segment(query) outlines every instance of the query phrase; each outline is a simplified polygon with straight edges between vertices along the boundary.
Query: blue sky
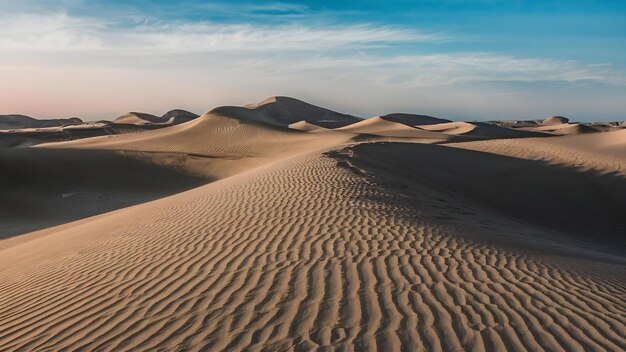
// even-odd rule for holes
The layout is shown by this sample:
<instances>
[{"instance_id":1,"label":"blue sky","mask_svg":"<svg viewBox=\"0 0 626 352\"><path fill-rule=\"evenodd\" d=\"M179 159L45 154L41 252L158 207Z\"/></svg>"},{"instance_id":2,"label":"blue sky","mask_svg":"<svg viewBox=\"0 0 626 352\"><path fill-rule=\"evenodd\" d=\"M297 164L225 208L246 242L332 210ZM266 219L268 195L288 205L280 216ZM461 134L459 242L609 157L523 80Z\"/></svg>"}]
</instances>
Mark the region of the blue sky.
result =
<instances>
[{"instance_id":1,"label":"blue sky","mask_svg":"<svg viewBox=\"0 0 626 352\"><path fill-rule=\"evenodd\" d=\"M273 95L289 95L337 110L366 117L389 112L414 112L467 120L540 118L558 113L581 120L626 120L626 1L465 1L461 0L379 1L132 1L67 0L63 1L0 1L0 113L22 113L40 117L77 116L88 118L111 118L131 109L159 114L173 108L182 108L201 113L215 106L227 104L241 105Z\"/></svg>"}]
</instances>

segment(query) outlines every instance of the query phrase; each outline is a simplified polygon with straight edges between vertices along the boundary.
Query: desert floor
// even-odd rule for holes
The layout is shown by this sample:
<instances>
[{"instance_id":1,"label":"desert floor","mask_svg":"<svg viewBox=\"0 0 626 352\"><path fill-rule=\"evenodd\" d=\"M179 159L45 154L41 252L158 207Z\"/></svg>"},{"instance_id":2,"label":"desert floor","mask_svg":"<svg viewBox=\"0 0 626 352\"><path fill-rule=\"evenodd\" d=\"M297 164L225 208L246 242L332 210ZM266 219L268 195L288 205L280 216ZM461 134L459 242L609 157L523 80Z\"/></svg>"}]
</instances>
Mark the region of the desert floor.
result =
<instances>
[{"instance_id":1,"label":"desert floor","mask_svg":"<svg viewBox=\"0 0 626 352\"><path fill-rule=\"evenodd\" d=\"M165 128L0 150L0 198L0 351L196 351L307 351L311 350L384 351L626 351L626 129L585 133L586 126L559 121L515 128L490 124L414 120L413 126L398 115L328 125L336 116L295 100L278 98L243 108L219 108L192 120ZM285 116L305 116L296 122Z\"/></svg>"}]
</instances>

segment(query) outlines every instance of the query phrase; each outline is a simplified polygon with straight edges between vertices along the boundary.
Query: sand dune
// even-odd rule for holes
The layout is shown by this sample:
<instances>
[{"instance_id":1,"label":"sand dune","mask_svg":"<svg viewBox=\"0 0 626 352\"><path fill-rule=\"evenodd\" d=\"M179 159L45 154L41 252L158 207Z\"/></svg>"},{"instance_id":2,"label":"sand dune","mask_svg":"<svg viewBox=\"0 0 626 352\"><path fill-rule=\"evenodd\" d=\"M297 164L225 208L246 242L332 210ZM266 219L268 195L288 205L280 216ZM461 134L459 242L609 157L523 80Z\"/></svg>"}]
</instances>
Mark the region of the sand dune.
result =
<instances>
[{"instance_id":1,"label":"sand dune","mask_svg":"<svg viewBox=\"0 0 626 352\"><path fill-rule=\"evenodd\" d=\"M24 115L0 115L0 130L6 130L30 128L39 128L63 126L79 124L84 123L79 118L57 119L44 119L40 120Z\"/></svg>"},{"instance_id":2,"label":"sand dune","mask_svg":"<svg viewBox=\"0 0 626 352\"><path fill-rule=\"evenodd\" d=\"M185 110L179 109L175 109L169 111L162 116L163 119L165 119L167 124L174 125L190 121L196 119L199 115Z\"/></svg>"},{"instance_id":3,"label":"sand dune","mask_svg":"<svg viewBox=\"0 0 626 352\"><path fill-rule=\"evenodd\" d=\"M134 124L138 125L153 124L166 124L173 125L191 121L199 116L195 114L181 109L177 109L169 111L160 117L151 114L136 112L130 112L120 116L113 121L113 123L120 124Z\"/></svg>"},{"instance_id":4,"label":"sand dune","mask_svg":"<svg viewBox=\"0 0 626 352\"><path fill-rule=\"evenodd\" d=\"M560 116L552 116L545 119L540 123L543 125L553 125L568 124L570 120L566 117Z\"/></svg>"},{"instance_id":5,"label":"sand dune","mask_svg":"<svg viewBox=\"0 0 626 352\"><path fill-rule=\"evenodd\" d=\"M393 113L381 116L380 117L381 119L389 121L396 122L404 124L411 126L426 125L441 124L451 122L450 120L434 117L426 115L422 115L402 113Z\"/></svg>"},{"instance_id":6,"label":"sand dune","mask_svg":"<svg viewBox=\"0 0 626 352\"><path fill-rule=\"evenodd\" d=\"M424 130L420 128L409 126L402 123L394 122L384 119L381 117L373 117L366 120L361 121L342 128L337 128L336 131L348 132L358 134L371 135L387 137L413 138L436 139L448 139L451 137L446 134Z\"/></svg>"},{"instance_id":7,"label":"sand dune","mask_svg":"<svg viewBox=\"0 0 626 352\"><path fill-rule=\"evenodd\" d=\"M409 206L398 192L381 188L348 169L336 167L336 161L315 152L181 194L121 212L4 249L0 261L0 273L7 284L0 305L3 318L0 333L1 349L57 349L67 346L86 350L223 349L263 348L273 350L351 346L355 349L405 350L543 350L619 350L625 348L623 267L553 255L553 251L513 249L483 239L512 224L505 222L486 229L445 220L456 206L435 201L441 194L426 188L420 202ZM518 225L513 232L527 232Z\"/></svg>"},{"instance_id":8,"label":"sand dune","mask_svg":"<svg viewBox=\"0 0 626 352\"><path fill-rule=\"evenodd\" d=\"M0 115L0 148L15 147L26 147L43 143L74 140L99 136L143 132L143 131L167 127L190 121L199 116L184 110L177 109L168 112L160 117L148 114L132 112L121 116L113 121L101 120L93 122L84 122L78 118L47 120L38 120L20 115Z\"/></svg>"},{"instance_id":9,"label":"sand dune","mask_svg":"<svg viewBox=\"0 0 626 352\"><path fill-rule=\"evenodd\" d=\"M543 125L535 127L530 127L520 128L520 129L529 131L538 132L545 132L558 135L568 135L599 132L597 130L589 126L581 124L575 123L565 123L563 124L551 124Z\"/></svg>"},{"instance_id":10,"label":"sand dune","mask_svg":"<svg viewBox=\"0 0 626 352\"><path fill-rule=\"evenodd\" d=\"M490 124L520 131L532 132L536 134L541 133L555 135L571 135L587 133L616 131L623 128L620 122L602 122L582 123L570 122L569 118L561 116L553 116L542 120L516 121L489 121ZM530 134L525 137L531 137Z\"/></svg>"},{"instance_id":11,"label":"sand dune","mask_svg":"<svg viewBox=\"0 0 626 352\"><path fill-rule=\"evenodd\" d=\"M291 129L309 132L317 131L321 131L325 130L325 128L308 122L303 120L298 122L290 124L287 126Z\"/></svg>"},{"instance_id":12,"label":"sand dune","mask_svg":"<svg viewBox=\"0 0 626 352\"><path fill-rule=\"evenodd\" d=\"M313 105L294 98L277 96L269 98L261 102L240 107L232 106L224 106L213 109L209 114L220 115L238 120L259 123L308 132L332 129L357 135L363 140L381 137L394 138L441 138L449 140L458 139L458 137L474 139L522 138L557 135L570 135L586 133L615 131L625 127L622 122L583 123L570 123L567 117L555 116L540 120L517 121L511 120L480 122L451 121L426 115L395 113L374 117L366 120ZM45 143L73 140L100 136L141 132L178 125L199 118L196 114L176 108L160 116L136 112L127 113L111 121L102 120L94 122L85 123L76 118L46 122L19 115L0 115L0 147L25 147ZM444 134L438 136L406 127ZM19 127L3 130L1 126L15 126Z\"/></svg>"},{"instance_id":13,"label":"sand dune","mask_svg":"<svg viewBox=\"0 0 626 352\"><path fill-rule=\"evenodd\" d=\"M51 143L39 146L46 148L66 148L97 149L142 152L147 157L158 163L162 157L170 155L187 155L205 160L198 168L183 161L182 167L212 179L220 179L281 158L308 150L334 145L349 141L353 135L341 133L319 135L260 122L255 115L251 117L231 114L231 110L218 108L213 110L190 122L175 126L143 133L98 137L69 142Z\"/></svg>"},{"instance_id":14,"label":"sand dune","mask_svg":"<svg viewBox=\"0 0 626 352\"><path fill-rule=\"evenodd\" d=\"M461 121L459 122L447 122L434 124L424 125L417 125L419 128L431 131L435 131L448 134L453 134L455 135L468 133L476 129L476 125L466 122Z\"/></svg>"},{"instance_id":15,"label":"sand dune","mask_svg":"<svg viewBox=\"0 0 626 352\"><path fill-rule=\"evenodd\" d=\"M277 96L269 98L261 102L253 104L249 104L243 107L231 106L222 106L209 111L209 114L220 115L243 121L253 121L275 126L286 127L302 122L312 125L328 128L334 128L348 125L355 122L361 121L363 119L349 115L336 112L323 108L293 98Z\"/></svg>"},{"instance_id":16,"label":"sand dune","mask_svg":"<svg viewBox=\"0 0 626 352\"><path fill-rule=\"evenodd\" d=\"M495 154L509 156L522 159L541 160L550 164L570 166L584 171L589 170L595 170L602 173L617 173L625 175L626 165L626 129L610 132L567 136L552 138L535 138L508 140L476 141L450 145L457 147Z\"/></svg>"},{"instance_id":17,"label":"sand dune","mask_svg":"<svg viewBox=\"0 0 626 352\"><path fill-rule=\"evenodd\" d=\"M167 121L167 120L157 116L145 113L135 112L130 112L120 116L112 121L115 123L135 124L156 123L163 123Z\"/></svg>"},{"instance_id":18,"label":"sand dune","mask_svg":"<svg viewBox=\"0 0 626 352\"><path fill-rule=\"evenodd\" d=\"M456 122L451 122L438 124L424 125L419 125L415 127L435 132L438 132L450 135L461 135L466 137L484 139L515 138L524 138L541 136L544 134L533 131L528 131L512 129L482 122L468 122L458 121Z\"/></svg>"},{"instance_id":19,"label":"sand dune","mask_svg":"<svg viewBox=\"0 0 626 352\"><path fill-rule=\"evenodd\" d=\"M0 148L12 148L27 147L43 143L49 143L61 141L67 141L107 135L134 133L139 133L162 125L134 125L122 124L118 125L112 124L108 124L95 123L91 124L74 125L63 127L28 129L22 129L4 133L0 130Z\"/></svg>"},{"instance_id":20,"label":"sand dune","mask_svg":"<svg viewBox=\"0 0 626 352\"><path fill-rule=\"evenodd\" d=\"M475 148L465 150L465 143L456 143L454 148L444 146L406 143L385 144L365 144L352 148L353 154L368 156L357 158L361 164L383 170L397 178L403 178L405 183L427 184L442 191L448 192L512 218L520 219L532 224L560 231L568 235L591 241L598 240L600 245L621 246L619 252L626 252L626 217L622 216L626 211L626 177L608 170L584 169L564 163L546 162L548 155L542 147L535 150L540 156L530 160L480 152ZM584 157L580 152L574 152L577 157ZM461 178L456 170L464 170ZM487 141L482 144L487 145L495 141ZM410 158L412 163L404 162ZM597 233L603 234L599 239Z\"/></svg>"},{"instance_id":21,"label":"sand dune","mask_svg":"<svg viewBox=\"0 0 626 352\"><path fill-rule=\"evenodd\" d=\"M272 124L277 124L283 126L292 124L301 121L327 128L333 128L342 127L362 120L363 119L350 115L336 112L323 108L289 97L276 96L267 99L259 103L246 105L245 108L254 112L254 116L261 121ZM238 113L250 115L251 113L231 107L230 111L234 113Z\"/></svg>"},{"instance_id":22,"label":"sand dune","mask_svg":"<svg viewBox=\"0 0 626 352\"><path fill-rule=\"evenodd\" d=\"M190 122L156 130L45 144L32 148L4 150L0 155L12 171L0 190L20 206L2 208L16 214L64 207L72 197L54 197L68 187L110 193L119 205L132 198L135 205L83 219L0 241L0 350L33 351L84 350L88 351L227 350L307 351L311 350L450 351L619 351L626 350L626 250L624 241L626 204L626 130L536 138L472 137L474 130L536 134L495 124L439 122L416 127L379 117L339 126L351 118L280 97L253 106L217 108ZM29 210L39 194L45 202ZM77 177L71 169L76 168L87 177ZM47 174L52 175L48 187L43 182ZM74 203L90 205L94 198Z\"/></svg>"}]
</instances>

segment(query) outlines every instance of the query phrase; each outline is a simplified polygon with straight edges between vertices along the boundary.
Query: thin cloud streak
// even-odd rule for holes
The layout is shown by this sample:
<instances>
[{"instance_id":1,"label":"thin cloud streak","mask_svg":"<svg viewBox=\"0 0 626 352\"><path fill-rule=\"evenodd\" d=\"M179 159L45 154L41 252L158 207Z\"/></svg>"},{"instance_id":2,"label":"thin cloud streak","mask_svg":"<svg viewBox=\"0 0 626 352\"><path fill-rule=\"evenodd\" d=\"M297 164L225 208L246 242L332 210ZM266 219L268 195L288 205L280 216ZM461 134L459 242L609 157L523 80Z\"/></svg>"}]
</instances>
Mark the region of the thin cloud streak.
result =
<instances>
[{"instance_id":1,"label":"thin cloud streak","mask_svg":"<svg viewBox=\"0 0 626 352\"><path fill-rule=\"evenodd\" d=\"M451 39L440 33L422 33L408 29L361 24L337 26L303 25L288 24L284 25L218 24L207 22L163 22L137 21L129 23L69 16L66 12L46 15L29 14L0 17L0 49L6 53L19 54L38 53L61 54L82 53L97 60L99 55L116 55L116 63L128 56L128 66L137 55L172 65L178 64L175 58L162 59L171 55L200 54L185 65L206 67L206 62L219 66L236 66L242 69L261 69L267 72L286 74L308 71L339 71L340 75L362 76L376 84L416 87L442 86L475 81L508 81L531 82L551 81L572 82L598 82L617 85L626 85L626 74L607 65L582 64L572 61L532 58L522 58L490 53L463 53L408 55L388 54L394 50L373 50L378 49L392 49L396 44L414 45L446 41ZM201 55L221 54L215 57L205 57ZM101 59L102 65L111 60Z\"/></svg>"},{"instance_id":2,"label":"thin cloud streak","mask_svg":"<svg viewBox=\"0 0 626 352\"><path fill-rule=\"evenodd\" d=\"M349 59L328 57L301 58L277 65L274 60L244 60L236 64L276 74L294 74L319 71L336 71L344 75L352 74L356 76L360 74L382 85L400 85L412 87L420 87L443 86L469 82L594 82L626 86L626 73L606 65L587 65L576 62L551 59L517 58L510 56L486 53L456 53L450 54L395 56L382 56L360 55Z\"/></svg>"},{"instance_id":3,"label":"thin cloud streak","mask_svg":"<svg viewBox=\"0 0 626 352\"><path fill-rule=\"evenodd\" d=\"M555 113L566 113L571 106L577 106L578 111L589 111L593 108L614 114L622 111L619 96L626 88L626 71L601 61L584 63L576 60L529 57L484 51L455 51L450 43L466 43L467 38L445 33L421 31L417 28L369 23L331 24L317 19L306 7L289 7L278 3L259 8L249 4L247 12L270 16L274 12L307 16L307 20L299 21L232 23L137 16L133 11L124 16L77 16L64 12L29 12L0 14L0 78L0 112L36 113L40 116L86 114L93 116L135 109L159 111L177 106L199 111L215 105L251 102L275 94L295 95L302 98L313 97L321 102L336 103L347 110L367 111L375 109L417 111L427 107L433 114L444 107L453 114L468 113L478 117L488 111L494 119L504 101L507 109L514 105L519 111L543 111L549 109ZM502 90L518 92L493 99Z\"/></svg>"},{"instance_id":4,"label":"thin cloud streak","mask_svg":"<svg viewBox=\"0 0 626 352\"><path fill-rule=\"evenodd\" d=\"M142 21L135 23L119 23L90 18L80 18L68 16L65 12L49 15L19 15L8 17L0 17L0 50L15 52L52 52L113 51L123 56L125 52L140 51L156 54L204 53L234 51L258 52L280 51L309 51L326 50L334 48L365 48L382 44L432 42L446 40L440 33L419 33L413 30L364 24L353 25L317 26L289 24L284 25L220 24L205 22L188 23L182 22Z\"/></svg>"}]
</instances>

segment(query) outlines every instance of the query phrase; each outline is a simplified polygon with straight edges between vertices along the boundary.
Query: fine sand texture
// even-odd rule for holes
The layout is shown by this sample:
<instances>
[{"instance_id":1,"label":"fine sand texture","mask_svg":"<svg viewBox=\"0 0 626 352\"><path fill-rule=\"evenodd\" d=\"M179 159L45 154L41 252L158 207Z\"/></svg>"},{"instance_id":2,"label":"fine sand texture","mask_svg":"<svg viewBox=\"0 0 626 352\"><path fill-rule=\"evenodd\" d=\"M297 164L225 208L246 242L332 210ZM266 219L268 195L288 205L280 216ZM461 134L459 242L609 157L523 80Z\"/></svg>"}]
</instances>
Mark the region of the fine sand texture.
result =
<instances>
[{"instance_id":1,"label":"fine sand texture","mask_svg":"<svg viewBox=\"0 0 626 352\"><path fill-rule=\"evenodd\" d=\"M73 217L0 241L0 351L562 351L622 351L626 349L626 139L625 130L542 137L496 123L490 131L505 131L491 138L464 134L483 128L480 123L453 123L417 114L413 126L406 115L399 121L381 117L362 120L278 96L250 106L217 108L193 120L162 129L6 150L0 157L14 165L13 186L0 188L19 206L2 208L24 215L22 225L40 218L27 212L60 208L73 196L55 198L67 178L87 195L69 207ZM80 204L94 206L92 194L109 190L116 201L85 215L75 209ZM86 179L70 177L74 166L92 170ZM51 205L33 205L38 194ZM47 190L44 175L55 175ZM39 169L44 176L32 176Z\"/></svg>"}]
</instances>

